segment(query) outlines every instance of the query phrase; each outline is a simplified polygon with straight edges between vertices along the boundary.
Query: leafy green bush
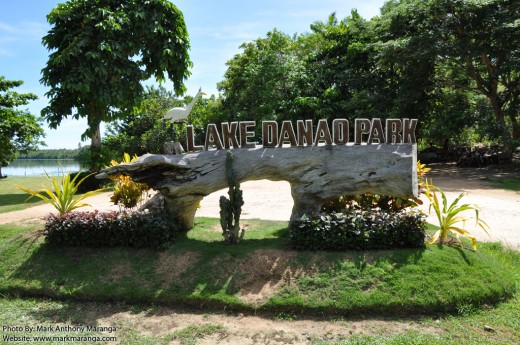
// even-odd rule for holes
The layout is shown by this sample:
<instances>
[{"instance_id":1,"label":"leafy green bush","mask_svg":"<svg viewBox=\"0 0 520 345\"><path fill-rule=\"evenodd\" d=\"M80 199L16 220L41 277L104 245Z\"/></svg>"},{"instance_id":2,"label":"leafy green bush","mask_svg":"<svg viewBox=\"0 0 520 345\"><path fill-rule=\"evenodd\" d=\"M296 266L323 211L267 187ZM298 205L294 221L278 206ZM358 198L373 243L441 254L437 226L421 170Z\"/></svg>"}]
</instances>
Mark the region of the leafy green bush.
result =
<instances>
[{"instance_id":1,"label":"leafy green bush","mask_svg":"<svg viewBox=\"0 0 520 345\"><path fill-rule=\"evenodd\" d=\"M51 246L97 247L114 247L119 246L141 248L166 248L175 241L178 226L163 214L139 212L100 212L96 210L91 212L72 212L61 215L51 214L47 216L44 230L45 240Z\"/></svg>"},{"instance_id":2,"label":"leafy green bush","mask_svg":"<svg viewBox=\"0 0 520 345\"><path fill-rule=\"evenodd\" d=\"M303 250L345 250L349 249L360 250L406 248L418 248L424 246L424 242L426 225L424 216L418 212L410 211L390 212L376 209L362 210L355 210L351 209L344 213L335 213L323 214L310 217L304 215L299 220L292 222L290 229L290 240L293 248Z\"/></svg>"},{"instance_id":3,"label":"leafy green bush","mask_svg":"<svg viewBox=\"0 0 520 345\"><path fill-rule=\"evenodd\" d=\"M77 193L85 193L99 189L104 188L110 181L107 179L97 179L94 174L84 171L74 172L70 173L71 179L75 179L77 175L79 180L85 179L78 187Z\"/></svg>"}]
</instances>

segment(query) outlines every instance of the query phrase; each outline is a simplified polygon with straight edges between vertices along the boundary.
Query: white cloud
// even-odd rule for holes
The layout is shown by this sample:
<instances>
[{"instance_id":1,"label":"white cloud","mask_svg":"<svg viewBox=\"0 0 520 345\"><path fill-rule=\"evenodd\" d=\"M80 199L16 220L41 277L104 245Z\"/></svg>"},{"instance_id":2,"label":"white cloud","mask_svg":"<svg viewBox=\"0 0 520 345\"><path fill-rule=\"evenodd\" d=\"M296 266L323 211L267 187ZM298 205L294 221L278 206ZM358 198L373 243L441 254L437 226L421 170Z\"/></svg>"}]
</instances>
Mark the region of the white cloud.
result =
<instances>
[{"instance_id":1,"label":"white cloud","mask_svg":"<svg viewBox=\"0 0 520 345\"><path fill-rule=\"evenodd\" d=\"M247 23L240 23L236 25L227 26L223 26L218 28L212 27L196 27L191 30L191 34L198 35L206 36L218 40L231 40L233 41L238 40L242 42L252 40L257 38L258 36L257 32L259 28L265 26L265 24L256 22L249 22Z\"/></svg>"},{"instance_id":2,"label":"white cloud","mask_svg":"<svg viewBox=\"0 0 520 345\"><path fill-rule=\"evenodd\" d=\"M5 45L22 41L27 42L40 42L42 37L46 34L49 28L48 25L37 22L29 21L22 21L15 25L17 26L0 21L0 44Z\"/></svg>"},{"instance_id":3,"label":"white cloud","mask_svg":"<svg viewBox=\"0 0 520 345\"><path fill-rule=\"evenodd\" d=\"M0 21L0 32L15 33L17 32L16 27L13 26L6 23Z\"/></svg>"}]
</instances>

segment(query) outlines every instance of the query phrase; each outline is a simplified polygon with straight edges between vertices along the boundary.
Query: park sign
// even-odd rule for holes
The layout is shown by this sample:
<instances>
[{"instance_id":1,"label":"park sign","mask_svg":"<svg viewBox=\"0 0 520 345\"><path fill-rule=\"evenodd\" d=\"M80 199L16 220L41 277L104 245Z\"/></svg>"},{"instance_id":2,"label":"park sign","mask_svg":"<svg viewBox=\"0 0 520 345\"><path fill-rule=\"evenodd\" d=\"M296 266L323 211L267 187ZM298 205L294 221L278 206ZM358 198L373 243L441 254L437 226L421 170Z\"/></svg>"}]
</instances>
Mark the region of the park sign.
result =
<instances>
[{"instance_id":1,"label":"park sign","mask_svg":"<svg viewBox=\"0 0 520 345\"><path fill-rule=\"evenodd\" d=\"M319 120L315 132L313 120L297 120L295 130L291 121L283 121L279 127L277 121L262 121L262 146L266 148L283 147L288 144L292 147L317 146L321 144L330 145L347 145L350 141L350 128L348 119L340 119L332 120L332 128L329 127L327 120L323 119ZM215 124L208 124L206 129L204 145L195 145L194 129L191 124L186 127L187 152L206 151L213 147L219 150L245 148L253 148L257 145L252 141L255 135L256 121L242 121L240 122L227 122L221 123L221 136ZM376 118L371 120L362 118L354 120L354 127L353 144L358 145L363 143L370 144L416 144L415 130L417 125L417 119L386 119L384 129L382 119Z\"/></svg>"},{"instance_id":2,"label":"park sign","mask_svg":"<svg viewBox=\"0 0 520 345\"><path fill-rule=\"evenodd\" d=\"M349 141L351 130L347 119L335 119L330 128L326 120L319 120L314 129L312 120L297 120L295 130L291 121L283 121L280 125L275 121L262 121L262 146L254 144L255 121L223 122L219 133L215 124L208 124L203 146L195 146L193 126L187 125L187 154L147 154L140 157L137 161L104 169L98 177L117 176L121 174L131 176L134 181L143 182L159 192L145 208L164 210L186 230L193 228L195 214L203 197L228 186L227 151L232 149L233 160L232 167L236 183L265 179L290 182L291 195L294 201L290 221L295 221L305 214L319 213L321 208L327 201L342 195L360 195L366 193L404 197L418 196L417 173L416 166L417 158L415 130L418 120L406 119L387 119L384 123L379 119L355 119L352 131L353 142Z\"/></svg>"}]
</instances>

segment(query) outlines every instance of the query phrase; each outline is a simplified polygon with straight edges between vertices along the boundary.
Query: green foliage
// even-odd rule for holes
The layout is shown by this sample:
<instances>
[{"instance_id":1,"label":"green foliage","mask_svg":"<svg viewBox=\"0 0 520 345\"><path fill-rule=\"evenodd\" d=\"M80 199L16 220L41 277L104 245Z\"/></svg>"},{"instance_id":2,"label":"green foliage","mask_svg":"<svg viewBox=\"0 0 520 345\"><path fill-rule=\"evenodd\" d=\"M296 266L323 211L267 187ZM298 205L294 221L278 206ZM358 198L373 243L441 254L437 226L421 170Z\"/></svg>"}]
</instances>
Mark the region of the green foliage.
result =
<instances>
[{"instance_id":1,"label":"green foliage","mask_svg":"<svg viewBox=\"0 0 520 345\"><path fill-rule=\"evenodd\" d=\"M479 218L479 209L477 205L467 204L460 205L459 202L467 193L461 193L452 203L448 205L447 197L441 189L432 185L430 180L430 183L426 183L426 195L430 202L429 211L433 208L438 220L440 229L435 233L429 242L430 245L438 241L442 246L448 237L449 232L455 234L458 240L460 235L467 237L472 241L473 248L476 252L476 238L464 229L467 218L459 214L465 211L474 211L476 219L476 225L486 232L489 236L488 231L489 227L486 222ZM437 196L436 191L440 192L442 199L442 205ZM462 226L458 225L462 222Z\"/></svg>"},{"instance_id":2,"label":"green foliage","mask_svg":"<svg viewBox=\"0 0 520 345\"><path fill-rule=\"evenodd\" d=\"M19 152L25 152L35 149L38 145L43 144L38 140L44 136L44 132L35 116L26 111L16 109L20 106L28 105L29 101L37 99L37 96L31 93L21 94L11 90L12 88L21 86L24 82L6 80L4 76L0 76L0 178L2 177L1 168L7 165L16 158Z\"/></svg>"},{"instance_id":3,"label":"green foliage","mask_svg":"<svg viewBox=\"0 0 520 345\"><path fill-rule=\"evenodd\" d=\"M399 44L401 49L396 52L401 58L408 57L408 51L412 49L419 58L418 62L426 61L434 61L436 94L442 98L442 93L452 94L452 90L460 96L470 99L477 95L481 95L486 98L494 116L494 120L505 139L519 134L516 118L518 114L518 102L520 90L517 86L520 79L518 55L520 51L520 27L518 21L520 14L520 7L516 1L506 0L476 1L459 1L435 0L426 1L407 0L396 2L387 2L382 11L382 28L393 39L392 44ZM454 110L464 112L464 107L456 106ZM418 63L413 66L420 68L422 64ZM506 116L510 117L511 122L506 122ZM418 90L422 89L418 83ZM455 123L459 119L453 118Z\"/></svg>"},{"instance_id":4,"label":"green foliage","mask_svg":"<svg viewBox=\"0 0 520 345\"><path fill-rule=\"evenodd\" d=\"M77 159L79 153L79 149L39 149L35 150L31 150L26 153L19 155L18 159Z\"/></svg>"},{"instance_id":5,"label":"green foliage","mask_svg":"<svg viewBox=\"0 0 520 345\"><path fill-rule=\"evenodd\" d=\"M232 152L228 150L226 154L226 169L229 188L228 193L229 199L224 196L221 196L219 201L220 211L220 224L223 231L224 242L228 244L238 244L243 238L245 233L245 229L240 229L240 222L241 208L244 203L242 195L242 190L240 190L240 184L235 182L236 180L232 165L233 165L233 156Z\"/></svg>"},{"instance_id":6,"label":"green foliage","mask_svg":"<svg viewBox=\"0 0 520 345\"><path fill-rule=\"evenodd\" d=\"M317 215L309 217L305 215L291 224L290 231L291 244L296 250L362 250L408 248L418 248L423 247L426 227L424 216L416 212L390 212L382 210L371 209L363 211L351 210L345 213L334 213Z\"/></svg>"},{"instance_id":7,"label":"green foliage","mask_svg":"<svg viewBox=\"0 0 520 345\"><path fill-rule=\"evenodd\" d=\"M49 99L49 105L41 111L51 128L56 128L64 118L71 117L75 119L86 117L88 121L88 128L82 137L92 137L92 147L99 147L101 143L99 125L101 121L109 122L129 116L137 105L144 91L141 82L153 77L160 82L171 79L176 94L182 94L185 90L184 81L190 74L188 70L192 66L189 56L189 39L183 16L174 4L166 0L145 1L135 0L123 1L71 0L57 5L46 18L52 27L42 40L45 47L51 51L48 62L42 70L41 82L51 89L45 94Z\"/></svg>"},{"instance_id":8,"label":"green foliage","mask_svg":"<svg viewBox=\"0 0 520 345\"><path fill-rule=\"evenodd\" d=\"M78 162L83 166L88 167L91 172L96 172L100 170L100 168L109 165L111 160L112 154L108 147L103 146L99 147L88 145L81 148L78 153L77 158Z\"/></svg>"},{"instance_id":9,"label":"green foliage","mask_svg":"<svg viewBox=\"0 0 520 345\"><path fill-rule=\"evenodd\" d=\"M108 126L108 134L103 141L103 146L108 148L114 157L118 157L122 151L127 153L140 156L149 153L159 154L164 152L164 143L168 141L178 141L182 143L186 142L185 131L186 125L182 123L172 123L162 118L171 107L182 107L192 101L192 96L186 96L183 100L175 98L172 93L160 86L158 88L152 87L147 88L135 113L122 120L116 121ZM212 96L208 98L199 98L188 119L190 124L194 126L196 142L200 142L206 130L207 123L219 123L227 120L219 116L220 101Z\"/></svg>"},{"instance_id":10,"label":"green foliage","mask_svg":"<svg viewBox=\"0 0 520 345\"><path fill-rule=\"evenodd\" d=\"M417 136L440 147L448 139L451 144L461 144L461 132L475 132L478 140L500 141L509 144L508 137L519 138L520 90L518 86L520 65L519 54L520 6L513 0L467 1L430 0L387 1L380 16L366 21L355 11L341 21L333 14L326 21L312 23L310 32L292 37L273 29L263 37L241 45L242 51L227 62L228 68L222 81L217 85L223 96L222 111L227 120L272 120L324 118L329 120L340 117L351 121L355 118L400 118L410 116L420 119Z\"/></svg>"},{"instance_id":11,"label":"green foliage","mask_svg":"<svg viewBox=\"0 0 520 345\"><path fill-rule=\"evenodd\" d=\"M78 172L71 172L70 175L71 179L75 179L82 180L81 184L77 185L77 193L86 193L91 191L100 190L104 190L110 180L106 179L99 179L95 177L95 173L91 173L84 171Z\"/></svg>"},{"instance_id":12,"label":"green foliage","mask_svg":"<svg viewBox=\"0 0 520 345\"><path fill-rule=\"evenodd\" d=\"M88 204L83 202L83 200L89 197L100 193L102 189L87 192L81 195L75 196L79 187L82 183L90 174L78 180L80 176L79 174L75 175L71 180L70 171L65 176L61 177L61 182L58 181L58 177L54 176L50 177L47 173L46 176L51 183L53 189L43 186L43 193L19 186L17 187L30 195L29 199L33 197L37 197L55 207L61 216L62 215L84 206L91 206Z\"/></svg>"},{"instance_id":13,"label":"green foliage","mask_svg":"<svg viewBox=\"0 0 520 345\"><path fill-rule=\"evenodd\" d=\"M177 226L167 217L163 214L159 214L135 212L131 213L113 211L104 213L96 210L92 212L72 212L61 215L55 215L51 214L47 216L44 230L45 240L48 245L62 247L66 246L79 247L116 247L153 248L160 249L169 247L175 240L177 232Z\"/></svg>"},{"instance_id":14,"label":"green foliage","mask_svg":"<svg viewBox=\"0 0 520 345\"><path fill-rule=\"evenodd\" d=\"M298 71L295 47L295 40L289 36L275 29L267 34L265 38L261 38L249 43L245 43L240 46L243 52L227 62L228 68L225 74L225 79L218 84L218 88L224 95L223 112L227 120L239 121L250 120L256 121L278 119L284 116L290 110L293 94L299 92L298 85L294 85L294 80ZM257 135L261 135L258 129Z\"/></svg>"}]
</instances>

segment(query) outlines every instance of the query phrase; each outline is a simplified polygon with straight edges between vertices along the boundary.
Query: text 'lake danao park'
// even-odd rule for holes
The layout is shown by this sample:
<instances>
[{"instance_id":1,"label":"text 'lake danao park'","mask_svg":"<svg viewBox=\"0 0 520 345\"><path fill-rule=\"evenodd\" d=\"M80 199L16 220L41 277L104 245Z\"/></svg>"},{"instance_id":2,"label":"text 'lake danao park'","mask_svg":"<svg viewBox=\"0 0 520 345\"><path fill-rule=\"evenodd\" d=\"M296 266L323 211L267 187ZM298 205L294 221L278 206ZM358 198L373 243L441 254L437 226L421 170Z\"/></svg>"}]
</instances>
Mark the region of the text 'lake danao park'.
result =
<instances>
[{"instance_id":1,"label":"text 'lake danao park'","mask_svg":"<svg viewBox=\"0 0 520 345\"><path fill-rule=\"evenodd\" d=\"M295 132L292 121L283 121L280 126L276 121L262 121L262 147L281 147L285 144L290 144L291 147L316 146L320 144L331 145L345 145L349 143L350 131L349 121L345 119L333 119L331 130L326 119L320 119L314 132L313 120L297 120ZM370 144L416 144L415 130L417 125L417 119L386 119L384 128L382 119L355 119L354 130L354 144L358 145L363 143ZM217 125L208 123L206 131L204 145L195 145L194 130L192 124L186 127L187 152L206 150L213 146L218 150L234 148L254 148L256 144L252 141L255 135L256 121L242 121L240 122L227 122L221 123L222 136L218 130Z\"/></svg>"}]
</instances>

